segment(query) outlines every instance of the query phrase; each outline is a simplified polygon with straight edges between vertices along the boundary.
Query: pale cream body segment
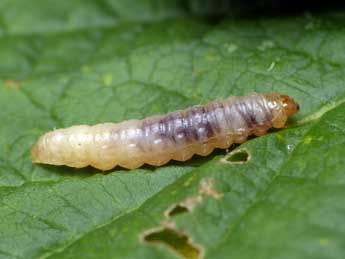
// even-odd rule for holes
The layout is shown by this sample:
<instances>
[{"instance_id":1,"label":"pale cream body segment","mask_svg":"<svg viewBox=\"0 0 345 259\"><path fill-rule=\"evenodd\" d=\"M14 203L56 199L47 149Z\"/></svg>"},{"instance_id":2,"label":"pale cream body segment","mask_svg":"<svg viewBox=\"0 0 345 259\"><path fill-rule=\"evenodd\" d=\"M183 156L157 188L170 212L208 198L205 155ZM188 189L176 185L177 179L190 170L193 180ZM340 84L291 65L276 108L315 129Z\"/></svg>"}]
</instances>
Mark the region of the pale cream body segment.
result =
<instances>
[{"instance_id":1,"label":"pale cream body segment","mask_svg":"<svg viewBox=\"0 0 345 259\"><path fill-rule=\"evenodd\" d=\"M102 170L108 170L118 165L130 169L139 167L146 163L151 165L158 166L165 164L170 160L184 161L191 158L195 154L206 156L216 148L227 148L233 143L243 143L249 135L262 136L271 127L284 128L287 118L298 111L298 104L288 96L276 94L252 94L244 97L230 97L223 101L217 101L201 106L201 105L159 116L155 116L140 120L131 120L118 123L105 123L92 126L82 125L52 131L42 135L32 150L32 159L34 163L40 163L58 165L65 165L80 168L90 165Z\"/></svg>"}]
</instances>

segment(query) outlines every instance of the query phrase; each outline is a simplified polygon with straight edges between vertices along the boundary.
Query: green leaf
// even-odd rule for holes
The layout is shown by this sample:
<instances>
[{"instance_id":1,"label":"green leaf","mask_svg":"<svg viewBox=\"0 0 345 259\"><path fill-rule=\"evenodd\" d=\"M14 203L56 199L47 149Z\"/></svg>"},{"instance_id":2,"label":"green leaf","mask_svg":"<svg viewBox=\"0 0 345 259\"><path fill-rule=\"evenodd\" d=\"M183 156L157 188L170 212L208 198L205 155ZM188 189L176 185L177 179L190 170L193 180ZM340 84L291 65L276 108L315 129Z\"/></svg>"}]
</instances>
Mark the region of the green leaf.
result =
<instances>
[{"instance_id":1,"label":"green leaf","mask_svg":"<svg viewBox=\"0 0 345 259\"><path fill-rule=\"evenodd\" d=\"M176 258L177 254L192 258L199 256L207 258L342 258L345 253L345 175L344 170L345 158L345 89L343 85L345 77L345 13L289 17L240 19L224 18L216 22L207 16L224 12L225 3L202 6L199 1L157 0L133 1L79 1L7 0L0 3L0 213L0 258ZM105 173L90 168L78 169L31 164L30 149L40 135L51 129L79 124L114 122L158 114L233 95L243 95L254 91L283 93L294 97L301 104L301 112L290 121L290 127L247 142L234 148L243 155L228 159L227 151L217 151L205 158L196 157L185 163L172 162L160 168L146 166L136 170L115 169ZM196 18L192 13L205 18Z\"/></svg>"}]
</instances>

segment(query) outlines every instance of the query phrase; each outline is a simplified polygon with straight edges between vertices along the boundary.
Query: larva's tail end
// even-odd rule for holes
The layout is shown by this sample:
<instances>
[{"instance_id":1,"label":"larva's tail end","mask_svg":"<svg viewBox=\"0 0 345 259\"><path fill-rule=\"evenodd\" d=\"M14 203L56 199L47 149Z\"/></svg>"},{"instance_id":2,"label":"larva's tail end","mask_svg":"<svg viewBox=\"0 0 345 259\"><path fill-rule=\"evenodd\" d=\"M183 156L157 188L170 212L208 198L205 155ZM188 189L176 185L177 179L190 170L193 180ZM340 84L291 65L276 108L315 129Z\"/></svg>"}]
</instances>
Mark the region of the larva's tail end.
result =
<instances>
[{"instance_id":1,"label":"larva's tail end","mask_svg":"<svg viewBox=\"0 0 345 259\"><path fill-rule=\"evenodd\" d=\"M31 159L33 163L41 163L40 159L39 158L39 146L36 144L32 147L31 152Z\"/></svg>"},{"instance_id":2,"label":"larva's tail end","mask_svg":"<svg viewBox=\"0 0 345 259\"><path fill-rule=\"evenodd\" d=\"M282 99L283 107L285 112L288 117L292 116L299 111L300 107L298 103L292 98L286 95L280 95L281 101Z\"/></svg>"}]
</instances>

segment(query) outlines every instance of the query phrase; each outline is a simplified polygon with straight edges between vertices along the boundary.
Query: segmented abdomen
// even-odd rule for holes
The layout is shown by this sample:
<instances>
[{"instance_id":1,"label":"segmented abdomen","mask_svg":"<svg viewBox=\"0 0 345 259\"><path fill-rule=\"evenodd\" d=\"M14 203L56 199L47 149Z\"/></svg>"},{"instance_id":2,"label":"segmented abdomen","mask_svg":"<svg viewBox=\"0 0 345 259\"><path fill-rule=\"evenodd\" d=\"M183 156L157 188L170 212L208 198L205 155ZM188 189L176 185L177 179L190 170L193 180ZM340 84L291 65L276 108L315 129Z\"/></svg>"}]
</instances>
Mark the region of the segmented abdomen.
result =
<instances>
[{"instance_id":1,"label":"segmented abdomen","mask_svg":"<svg viewBox=\"0 0 345 259\"><path fill-rule=\"evenodd\" d=\"M215 102L202 106L195 106L188 109L170 113L164 116L155 116L140 120L131 120L116 124L110 123L87 126L83 125L52 131L42 136L32 151L34 162L79 167L90 165L103 170L111 169L117 165L127 168L137 168L145 163L157 166L165 164L172 159L180 161L184 161L190 158L195 154L202 155L207 155L216 148L227 148L233 143L243 143L250 134L263 135L271 127L283 127L289 114L285 113L283 96L275 94L265 95L253 94L246 97L231 97L223 101Z\"/></svg>"}]
</instances>

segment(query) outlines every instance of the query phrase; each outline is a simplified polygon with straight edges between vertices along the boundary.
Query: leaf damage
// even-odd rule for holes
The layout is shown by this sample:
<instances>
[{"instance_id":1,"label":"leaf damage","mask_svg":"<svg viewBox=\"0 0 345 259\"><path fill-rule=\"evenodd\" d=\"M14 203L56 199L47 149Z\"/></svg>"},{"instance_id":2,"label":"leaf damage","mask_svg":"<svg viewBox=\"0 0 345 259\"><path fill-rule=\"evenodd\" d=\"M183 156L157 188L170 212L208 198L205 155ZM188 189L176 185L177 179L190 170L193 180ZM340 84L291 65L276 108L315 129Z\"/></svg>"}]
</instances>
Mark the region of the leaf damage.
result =
<instances>
[{"instance_id":1,"label":"leaf damage","mask_svg":"<svg viewBox=\"0 0 345 259\"><path fill-rule=\"evenodd\" d=\"M241 148L233 151L228 154L223 158L219 161L226 164L240 164L238 165L244 164L250 161L251 160L251 156L249 151L245 148Z\"/></svg>"},{"instance_id":2,"label":"leaf damage","mask_svg":"<svg viewBox=\"0 0 345 259\"><path fill-rule=\"evenodd\" d=\"M192 212L195 206L202 202L202 198L199 194L199 196L191 198L189 198L179 203L175 204L174 204L165 211L165 215L167 219L171 218L171 217L176 215L185 213Z\"/></svg>"},{"instance_id":3,"label":"leaf damage","mask_svg":"<svg viewBox=\"0 0 345 259\"><path fill-rule=\"evenodd\" d=\"M190 237L186 234L171 228L161 227L163 228L158 229L148 232L143 235L143 240L148 243L157 244L163 244L169 247L175 253L183 258L194 259L201 258L201 248L197 245L193 243Z\"/></svg>"},{"instance_id":4,"label":"leaf damage","mask_svg":"<svg viewBox=\"0 0 345 259\"><path fill-rule=\"evenodd\" d=\"M213 178L205 178L207 179L202 179L200 183L199 195L207 196L211 197L215 199L220 199L223 197L223 193L221 193L217 192L214 188L214 182Z\"/></svg>"},{"instance_id":5,"label":"leaf damage","mask_svg":"<svg viewBox=\"0 0 345 259\"><path fill-rule=\"evenodd\" d=\"M4 84L6 88L15 89L19 89L21 85L21 82L16 80L6 80L5 79Z\"/></svg>"},{"instance_id":6,"label":"leaf damage","mask_svg":"<svg viewBox=\"0 0 345 259\"><path fill-rule=\"evenodd\" d=\"M203 249L200 245L196 244L188 234L183 231L177 229L175 222L173 221L173 217L182 214L191 213L198 204L202 203L203 199L203 196L207 196L217 200L223 197L223 194L218 192L214 189L214 182L213 178L206 178L200 180L200 187L197 196L188 198L178 203L172 205L164 212L165 218L160 227L145 231L140 237L140 239L143 243L147 243L152 245L161 244L165 245L171 249L175 253L184 258L188 258L192 259L203 258Z\"/></svg>"}]
</instances>

